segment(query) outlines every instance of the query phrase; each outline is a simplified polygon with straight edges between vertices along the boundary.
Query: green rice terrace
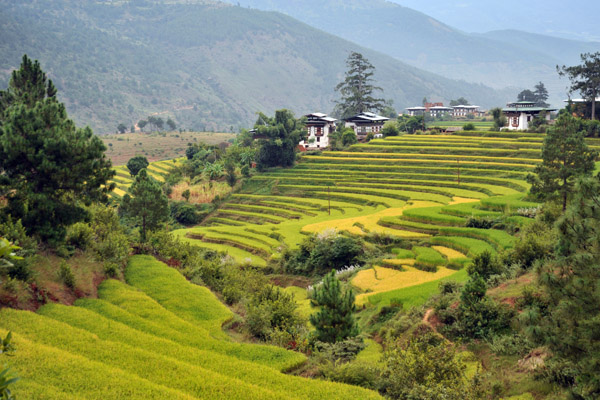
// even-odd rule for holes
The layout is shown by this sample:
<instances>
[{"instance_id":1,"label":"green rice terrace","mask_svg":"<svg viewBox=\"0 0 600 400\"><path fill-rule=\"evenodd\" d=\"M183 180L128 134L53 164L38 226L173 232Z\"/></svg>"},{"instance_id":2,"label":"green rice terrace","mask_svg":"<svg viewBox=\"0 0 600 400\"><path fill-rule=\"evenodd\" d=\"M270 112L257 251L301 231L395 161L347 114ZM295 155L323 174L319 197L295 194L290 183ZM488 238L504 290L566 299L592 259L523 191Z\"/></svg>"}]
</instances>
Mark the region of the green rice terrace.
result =
<instances>
[{"instance_id":1,"label":"green rice terrace","mask_svg":"<svg viewBox=\"0 0 600 400\"><path fill-rule=\"evenodd\" d=\"M126 193L129 187L133 182L134 179L131 175L126 165L120 165L114 167L116 174L110 182L114 182L117 186L110 195L112 198L119 199ZM164 176L176 166L181 163L181 159L174 159L172 160L155 161L149 164L147 168L148 174L160 182L164 182Z\"/></svg>"},{"instance_id":2,"label":"green rice terrace","mask_svg":"<svg viewBox=\"0 0 600 400\"><path fill-rule=\"evenodd\" d=\"M180 273L149 256L133 256L125 273L126 283L109 279L101 284L97 299L80 299L72 306L48 303L36 313L5 308L0 311L0 335L4 337L11 330L14 344L19 348L12 359L14 370L22 379L15 384L15 392L23 399L226 399L370 399L381 398L376 392L349 385L286 375L285 372L305 362L306 358L303 354L272 346L234 343L221 330L222 324L232 317L232 313L208 289L188 283ZM185 302L174 300L184 298Z\"/></svg>"},{"instance_id":3,"label":"green rice terrace","mask_svg":"<svg viewBox=\"0 0 600 400\"><path fill-rule=\"evenodd\" d=\"M263 266L279 258L284 248L297 248L306 233L318 233L331 229L362 235L377 232L407 239L415 246L412 250L403 249L396 259L383 259L379 267L404 270L394 278L394 284L373 287L355 284L361 300L382 306L392 298L403 298L407 292L418 293L421 304L436 290L439 279L467 280L467 275L462 268L475 255L485 250L493 253L513 246L514 238L507 230L466 227L468 219L503 221L519 226L528 222L527 212L539 204L524 200L529 188L526 177L540 161L543 135L526 133L465 131L449 135L407 135L373 140L367 144L356 144L348 150L304 155L294 168L276 169L252 178L200 226L174 231L179 238L203 247L226 252L237 260ZM414 267L422 276L417 279L411 276ZM598 148L600 143L590 142L590 146Z\"/></svg>"}]
</instances>

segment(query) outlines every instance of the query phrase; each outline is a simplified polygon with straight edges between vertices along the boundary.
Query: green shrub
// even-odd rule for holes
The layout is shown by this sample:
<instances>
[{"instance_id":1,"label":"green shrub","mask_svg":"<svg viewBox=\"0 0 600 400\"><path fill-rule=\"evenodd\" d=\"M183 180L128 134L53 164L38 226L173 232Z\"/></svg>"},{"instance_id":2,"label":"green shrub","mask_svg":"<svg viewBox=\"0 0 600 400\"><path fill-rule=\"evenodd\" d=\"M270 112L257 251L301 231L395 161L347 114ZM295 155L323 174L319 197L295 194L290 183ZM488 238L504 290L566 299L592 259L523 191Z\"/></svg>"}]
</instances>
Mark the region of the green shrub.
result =
<instances>
[{"instance_id":1,"label":"green shrub","mask_svg":"<svg viewBox=\"0 0 600 400\"><path fill-rule=\"evenodd\" d=\"M58 272L58 276L61 281L68 287L72 289L76 288L75 287L75 278L71 268L63 259L60 264Z\"/></svg>"},{"instance_id":2,"label":"green shrub","mask_svg":"<svg viewBox=\"0 0 600 400\"><path fill-rule=\"evenodd\" d=\"M320 356L332 362L348 362L354 359L358 353L366 347L362 338L360 337L350 337L337 342L331 343L317 341L314 346Z\"/></svg>"},{"instance_id":3,"label":"green shrub","mask_svg":"<svg viewBox=\"0 0 600 400\"><path fill-rule=\"evenodd\" d=\"M199 221L199 217L195 207L193 205L183 202L170 202L170 211L171 217L179 223L183 225L196 225Z\"/></svg>"},{"instance_id":4,"label":"green shrub","mask_svg":"<svg viewBox=\"0 0 600 400\"><path fill-rule=\"evenodd\" d=\"M292 333L298 325L302 325L303 322L297 311L298 305L295 300L293 294L286 293L278 287L269 284L253 295L247 307L247 323L251 334L262 340L268 340L276 329Z\"/></svg>"},{"instance_id":5,"label":"green shrub","mask_svg":"<svg viewBox=\"0 0 600 400\"><path fill-rule=\"evenodd\" d=\"M377 390L379 383L381 371L380 368L375 365L355 362L337 364L335 363L327 363L319 369L324 378L328 380L362 387L373 390Z\"/></svg>"},{"instance_id":6,"label":"green shrub","mask_svg":"<svg viewBox=\"0 0 600 400\"><path fill-rule=\"evenodd\" d=\"M70 226L67 230L66 240L66 244L72 246L77 249L86 250L92 241L94 233L94 230L87 223L79 222Z\"/></svg>"},{"instance_id":7,"label":"green shrub","mask_svg":"<svg viewBox=\"0 0 600 400\"><path fill-rule=\"evenodd\" d=\"M475 125L472 123L467 123L463 125L463 131L474 131L475 129Z\"/></svg>"},{"instance_id":8,"label":"green shrub","mask_svg":"<svg viewBox=\"0 0 600 400\"><path fill-rule=\"evenodd\" d=\"M482 277L484 281L488 281L492 275L499 275L503 273L504 269L503 265L499 262L498 258L486 250L481 253L477 255L472 259L472 263L467 267L467 272L471 278L478 276Z\"/></svg>"}]
</instances>

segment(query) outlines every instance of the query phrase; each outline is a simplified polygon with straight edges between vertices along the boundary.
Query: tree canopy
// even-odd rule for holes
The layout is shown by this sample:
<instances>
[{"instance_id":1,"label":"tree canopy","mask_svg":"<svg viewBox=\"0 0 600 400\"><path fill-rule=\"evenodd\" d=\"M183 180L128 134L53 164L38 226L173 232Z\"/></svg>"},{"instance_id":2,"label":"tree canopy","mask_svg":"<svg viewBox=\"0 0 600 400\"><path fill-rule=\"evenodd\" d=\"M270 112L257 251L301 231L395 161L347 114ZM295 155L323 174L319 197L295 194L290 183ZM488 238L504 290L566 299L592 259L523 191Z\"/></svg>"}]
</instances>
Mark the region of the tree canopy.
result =
<instances>
[{"instance_id":1,"label":"tree canopy","mask_svg":"<svg viewBox=\"0 0 600 400\"><path fill-rule=\"evenodd\" d=\"M127 162L127 167L130 172L131 177L132 176L136 176L139 172L141 170L148 167L149 163L146 157L142 156L136 156L132 158Z\"/></svg>"},{"instance_id":2,"label":"tree canopy","mask_svg":"<svg viewBox=\"0 0 600 400\"><path fill-rule=\"evenodd\" d=\"M581 54L581 65L567 67L563 65L562 67L557 66L557 70L560 76L567 76L571 82L570 92L578 91L586 100L591 101L592 105L591 118L595 120L595 113L596 99L600 94L600 52L588 53Z\"/></svg>"},{"instance_id":3,"label":"tree canopy","mask_svg":"<svg viewBox=\"0 0 600 400\"><path fill-rule=\"evenodd\" d=\"M351 289L346 290L342 290L341 284L339 280L336 276L336 271L333 270L325 276L322 283L314 289L314 299L312 302L314 306L319 306L320 310L310 316L310 321L315 327L317 340L329 343L334 343L359 334L358 327L354 319L353 313L356 307L354 303L355 297Z\"/></svg>"},{"instance_id":4,"label":"tree canopy","mask_svg":"<svg viewBox=\"0 0 600 400\"><path fill-rule=\"evenodd\" d=\"M115 187L107 182L114 174L110 162L104 154L106 147L98 137L94 136L90 128L78 129L68 117L64 105L57 101L54 85L47 79L38 62L33 62L24 55L20 69L13 72L8 89L0 92L0 196L4 196L8 203L2 212L22 221L29 234L39 236L43 241L55 242L64 239L67 226L84 219L87 213L82 206L95 201L107 201L107 194Z\"/></svg>"},{"instance_id":5,"label":"tree canopy","mask_svg":"<svg viewBox=\"0 0 600 400\"><path fill-rule=\"evenodd\" d=\"M127 194L123 198L121 206L121 211L125 216L133 219L136 225L140 227L141 231L141 239L144 243L146 239L148 230L154 230L160 227L160 225L168 219L169 211L167 196L163 192L159 182L157 181L148 174L146 169L141 169L137 175Z\"/></svg>"},{"instance_id":6,"label":"tree canopy","mask_svg":"<svg viewBox=\"0 0 600 400\"><path fill-rule=\"evenodd\" d=\"M276 111L274 119L260 113L254 128L258 137L260 137L259 149L257 157L257 167L261 170L272 167L279 166L288 167L293 165L295 161L295 154L298 144L306 134L302 122L296 119L291 111L283 109Z\"/></svg>"},{"instance_id":7,"label":"tree canopy","mask_svg":"<svg viewBox=\"0 0 600 400\"><path fill-rule=\"evenodd\" d=\"M590 149L585 142L584 132L580 130L580 122L569 114L562 114L557 120L554 126L549 129L542 148L542 164L538 165L534 171L536 175L528 175L527 180L532 184L531 193L542 199L550 199L557 196L562 198L563 211L566 209L568 196L572 191L575 178L582 175L590 175L595 167L594 163L598 156L598 152Z\"/></svg>"},{"instance_id":8,"label":"tree canopy","mask_svg":"<svg viewBox=\"0 0 600 400\"><path fill-rule=\"evenodd\" d=\"M562 217L557 222L559 241L555 250L556 258L539 268L537 283L542 290L540 299L522 314L521 319L532 339L539 344L548 346L551 356L546 365L547 376L570 388L575 394L574 398L595 399L600 396L600 382L598 375L600 360L600 307L600 247L600 183L597 177L581 179L575 187L573 200Z\"/></svg>"},{"instance_id":9,"label":"tree canopy","mask_svg":"<svg viewBox=\"0 0 600 400\"><path fill-rule=\"evenodd\" d=\"M341 98L337 103L336 108L340 113L342 118L346 118L356 114L371 111L381 111L386 105L384 99L380 98L375 98L373 94L376 91L383 91L383 89L372 84L375 67L361 54L353 51L348 57L346 62L347 68L344 81L339 83L334 89L340 93Z\"/></svg>"}]
</instances>

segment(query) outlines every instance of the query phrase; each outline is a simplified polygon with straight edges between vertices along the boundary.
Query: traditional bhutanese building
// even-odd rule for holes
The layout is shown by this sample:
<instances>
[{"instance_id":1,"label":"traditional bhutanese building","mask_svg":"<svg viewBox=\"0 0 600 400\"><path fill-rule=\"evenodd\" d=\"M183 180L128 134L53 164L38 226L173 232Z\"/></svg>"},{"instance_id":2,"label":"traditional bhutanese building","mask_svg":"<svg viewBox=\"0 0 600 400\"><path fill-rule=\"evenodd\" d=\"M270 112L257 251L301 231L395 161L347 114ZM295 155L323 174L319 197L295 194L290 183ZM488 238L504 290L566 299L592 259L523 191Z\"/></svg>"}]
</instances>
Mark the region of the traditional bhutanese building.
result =
<instances>
[{"instance_id":1,"label":"traditional bhutanese building","mask_svg":"<svg viewBox=\"0 0 600 400\"><path fill-rule=\"evenodd\" d=\"M407 110L409 115L412 116L425 115L423 114L427 111L426 107L416 106L418 107L410 107L405 109Z\"/></svg>"},{"instance_id":2,"label":"traditional bhutanese building","mask_svg":"<svg viewBox=\"0 0 600 400\"><path fill-rule=\"evenodd\" d=\"M468 115L473 114L477 114L480 107L475 105L459 105L455 106L452 106L452 113L453 117L465 117Z\"/></svg>"},{"instance_id":3,"label":"traditional bhutanese building","mask_svg":"<svg viewBox=\"0 0 600 400\"><path fill-rule=\"evenodd\" d=\"M535 102L527 101L519 101L521 102L508 103L506 108L502 109L503 113L508 119L508 130L527 130L531 121L539 114L546 111L546 120L550 120L550 111L556 111L556 109L544 108L535 106Z\"/></svg>"},{"instance_id":4,"label":"traditional bhutanese building","mask_svg":"<svg viewBox=\"0 0 600 400\"><path fill-rule=\"evenodd\" d=\"M345 127L351 127L355 132L359 141L365 141L368 134L371 133L376 134L381 132L384 124L389 118L384 117L370 112L363 112L365 113L358 114L352 117L345 119Z\"/></svg>"},{"instance_id":5,"label":"traditional bhutanese building","mask_svg":"<svg viewBox=\"0 0 600 400\"><path fill-rule=\"evenodd\" d=\"M444 115L445 114L452 114L453 110L454 109L450 107L446 107L442 106L434 106L429 108L429 114L433 117L440 117Z\"/></svg>"},{"instance_id":6,"label":"traditional bhutanese building","mask_svg":"<svg viewBox=\"0 0 600 400\"><path fill-rule=\"evenodd\" d=\"M311 149L326 148L329 144L329 134L336 129L335 122L338 121L334 118L329 117L325 114L321 113L314 113L306 115L306 125L307 133L307 140L300 141L300 144L310 150Z\"/></svg>"}]
</instances>

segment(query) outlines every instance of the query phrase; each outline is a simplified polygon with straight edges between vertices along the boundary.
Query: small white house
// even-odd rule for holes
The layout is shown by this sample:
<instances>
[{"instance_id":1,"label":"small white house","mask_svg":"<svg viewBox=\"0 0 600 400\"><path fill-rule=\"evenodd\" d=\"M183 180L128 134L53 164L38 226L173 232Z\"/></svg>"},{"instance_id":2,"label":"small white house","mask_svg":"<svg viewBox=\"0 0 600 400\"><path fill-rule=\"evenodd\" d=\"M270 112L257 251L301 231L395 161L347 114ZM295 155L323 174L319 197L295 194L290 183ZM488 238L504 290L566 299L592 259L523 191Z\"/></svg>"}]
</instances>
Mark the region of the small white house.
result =
<instances>
[{"instance_id":1,"label":"small white house","mask_svg":"<svg viewBox=\"0 0 600 400\"><path fill-rule=\"evenodd\" d=\"M307 115L306 130L307 128L307 139L300 142L301 145L308 149L319 149L328 147L329 143L329 134L336 129L335 122L338 121L334 118L329 117L325 114L321 113L313 113Z\"/></svg>"},{"instance_id":2,"label":"small white house","mask_svg":"<svg viewBox=\"0 0 600 400\"><path fill-rule=\"evenodd\" d=\"M550 111L556 111L556 109L544 108L535 106L535 102L527 101L519 101L521 102L508 103L506 108L502 109L503 113L508 119L508 130L527 130L531 121L542 112L546 112L545 119L550 121Z\"/></svg>"}]
</instances>

